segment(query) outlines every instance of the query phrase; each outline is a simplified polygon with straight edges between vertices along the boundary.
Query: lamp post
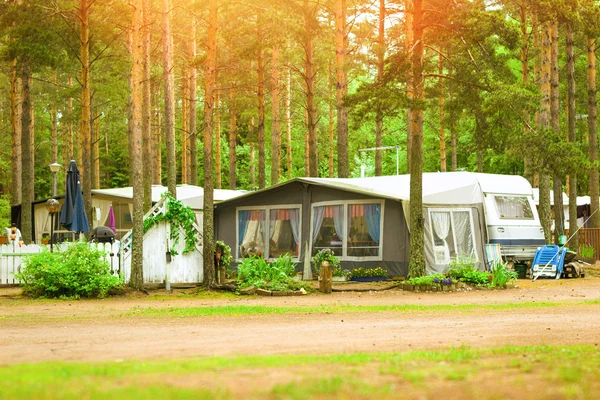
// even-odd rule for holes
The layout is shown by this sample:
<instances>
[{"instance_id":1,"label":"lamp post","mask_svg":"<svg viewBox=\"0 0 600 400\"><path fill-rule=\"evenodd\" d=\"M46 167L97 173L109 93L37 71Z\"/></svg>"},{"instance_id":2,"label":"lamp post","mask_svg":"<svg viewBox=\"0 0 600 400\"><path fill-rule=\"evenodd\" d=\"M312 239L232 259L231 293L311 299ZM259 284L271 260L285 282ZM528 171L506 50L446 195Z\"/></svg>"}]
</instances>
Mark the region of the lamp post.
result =
<instances>
[{"instance_id":1,"label":"lamp post","mask_svg":"<svg viewBox=\"0 0 600 400\"><path fill-rule=\"evenodd\" d=\"M59 212L60 206L58 200L51 198L50 197L45 204L45 206L47 210L51 217L51 223L50 246L50 251L53 252L53 248L54 236L53 238L54 230L54 222L55 214Z\"/></svg>"},{"instance_id":2,"label":"lamp post","mask_svg":"<svg viewBox=\"0 0 600 400\"><path fill-rule=\"evenodd\" d=\"M57 195L57 174L60 169L61 165L61 164L55 162L49 165L49 167L53 174L53 182L52 195L53 197Z\"/></svg>"}]
</instances>

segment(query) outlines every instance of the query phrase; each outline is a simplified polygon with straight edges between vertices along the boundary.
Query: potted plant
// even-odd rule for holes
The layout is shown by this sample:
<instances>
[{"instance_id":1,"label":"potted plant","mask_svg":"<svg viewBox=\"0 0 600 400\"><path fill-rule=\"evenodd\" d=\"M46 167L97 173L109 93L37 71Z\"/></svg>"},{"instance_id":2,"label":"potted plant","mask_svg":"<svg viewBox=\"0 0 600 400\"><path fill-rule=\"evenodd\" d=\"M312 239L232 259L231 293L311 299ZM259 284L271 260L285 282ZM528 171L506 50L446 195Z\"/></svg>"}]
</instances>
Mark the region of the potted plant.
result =
<instances>
[{"instance_id":1,"label":"potted plant","mask_svg":"<svg viewBox=\"0 0 600 400\"><path fill-rule=\"evenodd\" d=\"M351 280L365 282L382 281L387 279L387 271L381 267L377 267L375 268L356 268L351 271Z\"/></svg>"},{"instance_id":2,"label":"potted plant","mask_svg":"<svg viewBox=\"0 0 600 400\"><path fill-rule=\"evenodd\" d=\"M321 291L327 294L332 293L332 281L333 269L340 264L338 257L337 258L332 250L327 248L328 249L321 249L313 258L319 273L320 282L319 285Z\"/></svg>"},{"instance_id":3,"label":"potted plant","mask_svg":"<svg viewBox=\"0 0 600 400\"><path fill-rule=\"evenodd\" d=\"M335 282L343 282L348 280L348 275L349 277L350 271L348 270L343 270L340 265L337 266L333 268L332 276L332 280Z\"/></svg>"},{"instance_id":4,"label":"potted plant","mask_svg":"<svg viewBox=\"0 0 600 400\"><path fill-rule=\"evenodd\" d=\"M44 234L41 238L41 240L42 244L47 245L49 244L50 240L50 236L48 234Z\"/></svg>"}]
</instances>

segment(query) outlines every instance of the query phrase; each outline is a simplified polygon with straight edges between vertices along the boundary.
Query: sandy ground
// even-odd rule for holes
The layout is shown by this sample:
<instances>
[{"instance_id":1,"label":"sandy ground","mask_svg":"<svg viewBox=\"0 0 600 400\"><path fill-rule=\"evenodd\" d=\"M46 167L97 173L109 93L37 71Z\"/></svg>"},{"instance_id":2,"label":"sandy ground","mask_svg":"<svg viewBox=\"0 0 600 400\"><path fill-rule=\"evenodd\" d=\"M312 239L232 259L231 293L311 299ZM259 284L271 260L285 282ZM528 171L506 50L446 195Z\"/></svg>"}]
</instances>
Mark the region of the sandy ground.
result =
<instances>
[{"instance_id":1,"label":"sandy ground","mask_svg":"<svg viewBox=\"0 0 600 400\"><path fill-rule=\"evenodd\" d=\"M153 291L149 295L133 294L100 300L59 301L31 300L21 298L19 289L0 289L0 365L58 360L65 361L93 361L135 359L180 358L216 355L295 354L327 354L366 351L404 351L414 349L441 349L453 346L490 347L503 345L582 344L600 344L600 303L581 304L585 302L600 300L600 278L586 277L586 279L518 281L518 288L505 290L477 290L448 293L419 293L396 290L364 292L342 292L329 295L315 294L299 297L236 297L228 299L194 298L182 290L167 296L164 291ZM431 312L392 312L312 313L277 315L191 317L184 318L122 316L136 308L193 307L236 305L303 306L330 305L376 305L409 304L431 305L498 304L520 302L551 302L561 304L555 307L516 308L499 310ZM337 285L341 289L360 287L355 285ZM373 284L365 287L375 289L383 286Z\"/></svg>"}]
</instances>

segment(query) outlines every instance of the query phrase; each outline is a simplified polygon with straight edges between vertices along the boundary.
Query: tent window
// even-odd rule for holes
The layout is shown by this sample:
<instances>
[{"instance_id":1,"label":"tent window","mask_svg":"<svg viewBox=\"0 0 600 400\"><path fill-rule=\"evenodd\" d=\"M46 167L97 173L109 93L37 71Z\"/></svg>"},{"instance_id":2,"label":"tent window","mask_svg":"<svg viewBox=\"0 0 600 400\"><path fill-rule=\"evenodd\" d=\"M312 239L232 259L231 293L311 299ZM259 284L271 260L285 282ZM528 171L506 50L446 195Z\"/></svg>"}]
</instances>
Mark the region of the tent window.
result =
<instances>
[{"instance_id":1,"label":"tent window","mask_svg":"<svg viewBox=\"0 0 600 400\"><path fill-rule=\"evenodd\" d=\"M382 253L381 242L383 201L363 203L351 201L338 204L317 205L313 206L312 223L312 256L320 250L326 248L333 250L334 254L344 260L356 260L381 259Z\"/></svg>"},{"instance_id":2,"label":"tent window","mask_svg":"<svg viewBox=\"0 0 600 400\"><path fill-rule=\"evenodd\" d=\"M470 211L466 210L430 210L429 214L432 230L435 264L448 264L450 261L458 256L469 257L477 257L475 250L472 219Z\"/></svg>"},{"instance_id":3,"label":"tent window","mask_svg":"<svg viewBox=\"0 0 600 400\"><path fill-rule=\"evenodd\" d=\"M374 257L379 256L380 226L381 204L350 204L348 207L348 231L347 256L364 257Z\"/></svg>"},{"instance_id":4,"label":"tent window","mask_svg":"<svg viewBox=\"0 0 600 400\"><path fill-rule=\"evenodd\" d=\"M534 219L532 210L526 197L508 196L494 196L494 198L498 214L501 219Z\"/></svg>"},{"instance_id":5,"label":"tent window","mask_svg":"<svg viewBox=\"0 0 600 400\"><path fill-rule=\"evenodd\" d=\"M291 208L278 208L264 207L249 209L237 209L237 239L238 259L259 254L266 258L275 258L288 253L297 258L300 253L301 227L301 212L299 206Z\"/></svg>"},{"instance_id":6,"label":"tent window","mask_svg":"<svg viewBox=\"0 0 600 400\"><path fill-rule=\"evenodd\" d=\"M323 248L330 248L336 256L341 257L343 253L344 225L344 205L330 205L328 206L322 206L314 207L313 212L313 255Z\"/></svg>"}]
</instances>

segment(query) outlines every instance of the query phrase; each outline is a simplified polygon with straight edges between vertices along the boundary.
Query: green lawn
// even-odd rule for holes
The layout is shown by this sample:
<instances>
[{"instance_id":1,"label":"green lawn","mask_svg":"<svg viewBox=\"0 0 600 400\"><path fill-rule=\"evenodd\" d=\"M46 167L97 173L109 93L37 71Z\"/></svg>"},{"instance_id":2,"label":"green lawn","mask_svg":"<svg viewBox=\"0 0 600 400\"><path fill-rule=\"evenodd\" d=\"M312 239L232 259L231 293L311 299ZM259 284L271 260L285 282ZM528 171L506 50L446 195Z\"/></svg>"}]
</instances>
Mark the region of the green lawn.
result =
<instances>
[{"instance_id":1,"label":"green lawn","mask_svg":"<svg viewBox=\"0 0 600 400\"><path fill-rule=\"evenodd\" d=\"M596 399L600 390L600 350L597 345L577 346L506 347L486 349L460 348L436 351L417 351L388 353L317 355L287 355L232 357L215 357L192 359L110 362L85 364L57 362L0 367L0 399L147 399L234 399L241 398L294 399L441 398L445 392L447 397L482 399L521 398L541 399L548 398Z\"/></svg>"}]
</instances>

